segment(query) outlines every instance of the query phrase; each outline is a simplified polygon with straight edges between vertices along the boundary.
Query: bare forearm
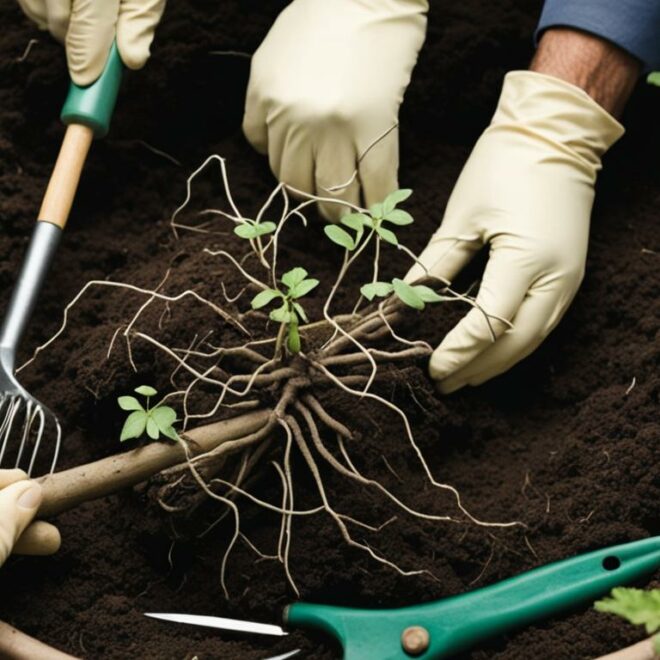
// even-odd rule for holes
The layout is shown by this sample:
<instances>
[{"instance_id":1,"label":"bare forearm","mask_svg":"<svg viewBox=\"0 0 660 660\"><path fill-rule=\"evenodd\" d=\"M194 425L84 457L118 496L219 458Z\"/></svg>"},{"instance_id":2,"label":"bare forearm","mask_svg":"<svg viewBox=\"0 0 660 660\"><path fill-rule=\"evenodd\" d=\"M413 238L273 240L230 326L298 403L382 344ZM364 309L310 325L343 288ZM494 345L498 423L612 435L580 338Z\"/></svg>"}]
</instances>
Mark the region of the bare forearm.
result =
<instances>
[{"instance_id":1,"label":"bare forearm","mask_svg":"<svg viewBox=\"0 0 660 660\"><path fill-rule=\"evenodd\" d=\"M612 43L582 31L568 28L552 28L543 33L536 53L530 66L530 70L560 78L581 88L607 111L616 117L620 116L640 74L641 65L638 60Z\"/></svg>"}]
</instances>

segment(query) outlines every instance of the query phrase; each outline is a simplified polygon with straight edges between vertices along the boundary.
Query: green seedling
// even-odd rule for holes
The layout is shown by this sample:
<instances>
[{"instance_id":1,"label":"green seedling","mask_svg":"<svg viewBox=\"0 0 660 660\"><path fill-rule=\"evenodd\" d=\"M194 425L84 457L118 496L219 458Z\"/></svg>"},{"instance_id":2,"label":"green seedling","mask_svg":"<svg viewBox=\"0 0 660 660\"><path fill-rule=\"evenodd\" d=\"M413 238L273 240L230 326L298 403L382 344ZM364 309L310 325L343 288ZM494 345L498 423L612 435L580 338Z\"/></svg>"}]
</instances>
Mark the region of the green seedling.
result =
<instances>
[{"instance_id":1,"label":"green seedling","mask_svg":"<svg viewBox=\"0 0 660 660\"><path fill-rule=\"evenodd\" d=\"M180 440L172 425L176 422L176 413L171 407L160 404L150 407L150 399L158 394L153 387L143 385L135 389L136 393L146 398L146 403L144 407L135 396L122 396L118 398L119 407L123 410L130 412L123 426L120 438L121 442L131 439L140 437L146 432L151 439L158 440L161 434L173 440Z\"/></svg>"},{"instance_id":2,"label":"green seedling","mask_svg":"<svg viewBox=\"0 0 660 660\"><path fill-rule=\"evenodd\" d=\"M399 189L388 195L383 202L372 205L366 213L351 213L342 217L341 224L353 230L353 235L338 225L330 225L325 227L324 231L330 240L350 251L354 251L359 244L366 230L372 230L381 239L396 246L400 243L394 231L386 227L385 223L397 226L405 226L413 223L413 218L408 212L397 208L398 204L406 200L412 193L412 189Z\"/></svg>"},{"instance_id":3,"label":"green seedling","mask_svg":"<svg viewBox=\"0 0 660 660\"><path fill-rule=\"evenodd\" d=\"M411 285L398 278L394 278L391 282L378 281L363 285L360 290L362 295L370 301L377 297L387 297L394 293L402 302L408 306L418 310L423 310L426 304L452 300L451 298L439 294L429 287L424 285Z\"/></svg>"},{"instance_id":4,"label":"green seedling","mask_svg":"<svg viewBox=\"0 0 660 660\"><path fill-rule=\"evenodd\" d=\"M660 86L660 71L656 71L651 73L647 75L647 81L648 83L653 85Z\"/></svg>"},{"instance_id":5,"label":"green seedling","mask_svg":"<svg viewBox=\"0 0 660 660\"><path fill-rule=\"evenodd\" d=\"M257 239L263 236L274 232L277 228L276 224L270 221L260 222L247 218L242 218L241 223L234 227L234 233L241 238L249 240Z\"/></svg>"},{"instance_id":6,"label":"green seedling","mask_svg":"<svg viewBox=\"0 0 660 660\"><path fill-rule=\"evenodd\" d=\"M252 309L261 309L276 300L282 301L280 306L270 312L269 318L274 321L280 323L281 331L278 336L278 351L281 345L281 338L285 332L287 339L287 348L293 354L299 353L301 349L299 326L300 320L308 322L307 314L298 300L312 291L319 284L319 280L312 278L307 278L308 273L303 267L295 267L287 272L282 276L281 281L286 290L284 291L274 288L265 289L255 296L251 302Z\"/></svg>"},{"instance_id":7,"label":"green seedling","mask_svg":"<svg viewBox=\"0 0 660 660\"><path fill-rule=\"evenodd\" d=\"M647 633L653 636L653 644L655 652L660 654L660 634L656 634L660 629L660 589L646 590L632 588L618 587L613 589L609 597L597 601L594 606L597 611L614 614L625 619L635 625L644 625Z\"/></svg>"}]
</instances>

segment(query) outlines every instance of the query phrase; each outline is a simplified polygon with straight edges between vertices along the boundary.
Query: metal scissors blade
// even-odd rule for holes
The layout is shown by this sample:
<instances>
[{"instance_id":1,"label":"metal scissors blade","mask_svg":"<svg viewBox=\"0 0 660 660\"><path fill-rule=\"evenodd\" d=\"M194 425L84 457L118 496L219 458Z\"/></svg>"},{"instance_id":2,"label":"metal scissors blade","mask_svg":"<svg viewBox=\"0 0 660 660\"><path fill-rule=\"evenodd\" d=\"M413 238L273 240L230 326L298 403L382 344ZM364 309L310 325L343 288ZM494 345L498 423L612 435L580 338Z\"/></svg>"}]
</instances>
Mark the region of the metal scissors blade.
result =
<instances>
[{"instance_id":1,"label":"metal scissors blade","mask_svg":"<svg viewBox=\"0 0 660 660\"><path fill-rule=\"evenodd\" d=\"M270 657L265 660L285 660L295 655L300 652L300 649L293 649L295 650L279 655Z\"/></svg>"},{"instance_id":2,"label":"metal scissors blade","mask_svg":"<svg viewBox=\"0 0 660 660\"><path fill-rule=\"evenodd\" d=\"M212 616L170 613L145 613L145 616L166 621L202 626L237 632L242 632L280 636L284 636L289 634L282 627L275 625Z\"/></svg>"}]
</instances>

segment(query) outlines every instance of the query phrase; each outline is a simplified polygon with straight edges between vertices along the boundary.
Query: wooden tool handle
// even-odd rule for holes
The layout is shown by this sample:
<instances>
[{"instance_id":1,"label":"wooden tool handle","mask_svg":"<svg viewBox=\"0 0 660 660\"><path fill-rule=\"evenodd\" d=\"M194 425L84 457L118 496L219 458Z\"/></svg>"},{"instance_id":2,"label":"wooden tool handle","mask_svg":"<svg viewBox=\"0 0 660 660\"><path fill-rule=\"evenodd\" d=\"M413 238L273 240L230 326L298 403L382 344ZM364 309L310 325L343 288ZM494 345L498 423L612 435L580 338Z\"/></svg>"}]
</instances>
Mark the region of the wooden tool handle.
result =
<instances>
[{"instance_id":1,"label":"wooden tool handle","mask_svg":"<svg viewBox=\"0 0 660 660\"><path fill-rule=\"evenodd\" d=\"M48 222L56 225L63 229L66 225L87 155L94 136L92 128L78 124L71 124L67 128L56 163L47 188L38 217L40 221Z\"/></svg>"},{"instance_id":2,"label":"wooden tool handle","mask_svg":"<svg viewBox=\"0 0 660 660\"><path fill-rule=\"evenodd\" d=\"M162 470L185 461L186 457L183 443L155 443L84 465L43 477L39 479L43 489L43 498L39 513L41 517L52 516L73 508L83 502L99 498L140 483ZM186 432L185 437L192 453L196 455L208 451L222 444L236 440L256 431L265 425L271 414L269 410L260 410L227 420L208 425Z\"/></svg>"}]
</instances>

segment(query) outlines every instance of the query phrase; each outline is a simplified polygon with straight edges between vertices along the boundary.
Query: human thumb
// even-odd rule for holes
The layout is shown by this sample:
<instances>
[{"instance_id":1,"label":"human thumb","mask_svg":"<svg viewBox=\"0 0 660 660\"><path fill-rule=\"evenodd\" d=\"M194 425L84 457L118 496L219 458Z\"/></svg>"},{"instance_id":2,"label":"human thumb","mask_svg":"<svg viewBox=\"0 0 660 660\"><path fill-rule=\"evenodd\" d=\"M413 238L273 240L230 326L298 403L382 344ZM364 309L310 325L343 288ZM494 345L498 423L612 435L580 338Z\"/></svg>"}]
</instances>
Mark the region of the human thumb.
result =
<instances>
[{"instance_id":1,"label":"human thumb","mask_svg":"<svg viewBox=\"0 0 660 660\"><path fill-rule=\"evenodd\" d=\"M0 565L4 563L11 553L15 543L34 518L42 500L42 487L34 481L22 480L8 486L0 491Z\"/></svg>"}]
</instances>

